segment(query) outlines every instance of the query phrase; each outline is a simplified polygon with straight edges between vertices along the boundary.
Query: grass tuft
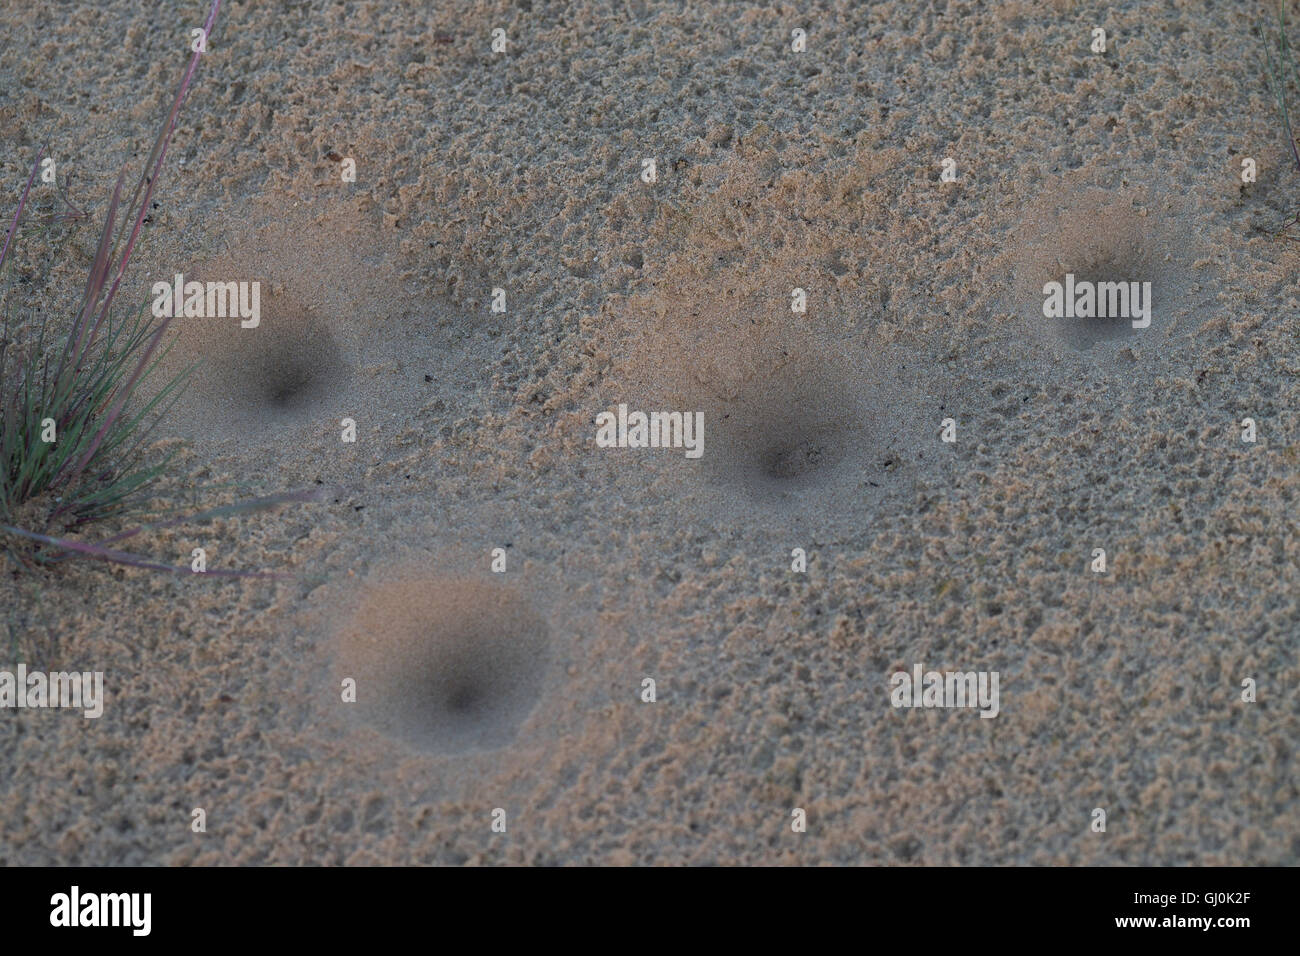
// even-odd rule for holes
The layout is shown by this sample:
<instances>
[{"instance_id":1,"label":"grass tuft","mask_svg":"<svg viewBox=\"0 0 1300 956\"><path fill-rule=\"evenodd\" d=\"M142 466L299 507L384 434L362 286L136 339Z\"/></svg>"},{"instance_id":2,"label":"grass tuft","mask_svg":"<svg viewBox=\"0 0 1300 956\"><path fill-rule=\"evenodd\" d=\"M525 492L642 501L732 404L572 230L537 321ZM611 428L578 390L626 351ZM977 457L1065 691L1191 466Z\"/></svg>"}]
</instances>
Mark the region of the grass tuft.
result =
<instances>
[{"instance_id":1,"label":"grass tuft","mask_svg":"<svg viewBox=\"0 0 1300 956\"><path fill-rule=\"evenodd\" d=\"M169 467L173 455L145 464L148 436L182 392L192 368L173 376L145 403L134 402L140 386L155 370L167 351L159 348L171 318L155 321L145 308L122 320L115 320L111 307L134 250L185 99L203 54L195 51L131 197L123 202L125 170L118 176L79 306L65 340L56 348L47 342L44 322L36 342L22 354L13 355L11 311L6 294L3 307L4 327L0 352L0 547L19 565L28 567L79 557L144 568L190 573L189 567L174 567L108 546L145 529L212 518L322 497L327 491L274 495L172 520L143 525L96 543L66 536L86 525L143 510L153 484ZM17 234L31 203L31 190L45 149L37 155L0 250L0 281L8 292L6 269ZM47 226L86 218L66 197L66 180L61 197L65 210L42 220ZM222 0L212 0L204 30L209 38ZM211 576L276 576L263 573L213 570Z\"/></svg>"},{"instance_id":2,"label":"grass tuft","mask_svg":"<svg viewBox=\"0 0 1300 956\"><path fill-rule=\"evenodd\" d=\"M1265 36L1265 55L1266 75L1270 91L1274 98L1296 168L1300 172L1300 153L1290 116L1288 96L1288 86L1297 87L1297 69L1291 46L1287 38L1284 3L1278 0L1278 27L1276 37Z\"/></svg>"},{"instance_id":3,"label":"grass tuft","mask_svg":"<svg viewBox=\"0 0 1300 956\"><path fill-rule=\"evenodd\" d=\"M1288 91L1292 89L1300 90L1300 72L1297 68L1292 46L1288 40L1284 1L1279 0L1277 14L1277 30L1274 36L1265 29L1265 72L1269 90L1274 99L1277 111L1296 170L1300 172L1300 151L1290 113L1290 103ZM1296 212L1283 226L1277 234L1294 241L1300 241L1300 212Z\"/></svg>"}]
</instances>

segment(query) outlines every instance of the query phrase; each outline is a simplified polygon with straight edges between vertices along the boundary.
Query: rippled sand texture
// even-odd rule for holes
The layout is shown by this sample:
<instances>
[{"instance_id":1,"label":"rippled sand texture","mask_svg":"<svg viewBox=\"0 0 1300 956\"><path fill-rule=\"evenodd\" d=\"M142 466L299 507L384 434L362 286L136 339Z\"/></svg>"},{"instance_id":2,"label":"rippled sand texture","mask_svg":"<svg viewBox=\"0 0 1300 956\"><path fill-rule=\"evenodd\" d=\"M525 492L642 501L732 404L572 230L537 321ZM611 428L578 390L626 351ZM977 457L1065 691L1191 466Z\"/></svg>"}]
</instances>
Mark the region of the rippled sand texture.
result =
<instances>
[{"instance_id":1,"label":"rippled sand texture","mask_svg":"<svg viewBox=\"0 0 1300 956\"><path fill-rule=\"evenodd\" d=\"M789 8L715 2L313 3L226 6L175 137L123 301L145 302L156 279L261 281L262 327L218 319L177 320L166 370L204 362L157 440L186 449L164 491L179 506L301 488L331 489L325 501L142 534L137 549L182 564L201 546L211 567L288 571L291 580L218 581L82 565L1 581L0 642L31 667L105 671L105 716L0 710L0 864L496 863L1293 864L1300 858L1297 475L1300 451L1295 244L1275 237L1300 196L1264 83L1254 4L844 2ZM60 316L81 288L117 169L141 161L186 55L183 26L204 12L189 0L150 7L114 0L47 15L37 3L0 9L0 175L8 207L45 138L93 220L17 266ZM1152 280L1155 315L1147 330L1044 320L1042 284L1069 271L1092 280ZM705 452L596 448L594 416L615 406L705 413ZM915 667L1000 673L1000 713L891 707L890 675ZM1259 182L1241 183L1241 158L1258 160ZM1107 53L1088 49L1094 25L1108 29ZM792 29L807 30L807 52L790 52Z\"/></svg>"}]
</instances>

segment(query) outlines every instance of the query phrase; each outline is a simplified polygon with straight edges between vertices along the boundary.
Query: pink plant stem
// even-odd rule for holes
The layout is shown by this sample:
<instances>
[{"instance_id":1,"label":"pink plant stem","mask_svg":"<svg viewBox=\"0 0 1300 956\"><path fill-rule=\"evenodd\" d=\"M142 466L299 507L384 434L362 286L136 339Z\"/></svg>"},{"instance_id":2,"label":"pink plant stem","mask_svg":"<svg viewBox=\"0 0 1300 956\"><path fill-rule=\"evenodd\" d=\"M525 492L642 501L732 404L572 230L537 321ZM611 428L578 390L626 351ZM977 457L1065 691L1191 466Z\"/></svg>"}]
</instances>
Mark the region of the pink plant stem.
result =
<instances>
[{"instance_id":1,"label":"pink plant stem","mask_svg":"<svg viewBox=\"0 0 1300 956\"><path fill-rule=\"evenodd\" d=\"M5 241L3 249L0 253L0 268L6 259L26 202L45 150L43 146L38 152L30 175L23 192Z\"/></svg>"},{"instance_id":2,"label":"pink plant stem","mask_svg":"<svg viewBox=\"0 0 1300 956\"><path fill-rule=\"evenodd\" d=\"M117 264L116 275L85 344L89 348L108 313L113 299L124 274L139 233L183 103L202 54L196 50L193 54L167 119L155 144L156 159L151 170L147 167L141 183L144 187L131 232ZM76 482L95 454L118 417L127 398L147 366L169 324L169 319L159 325L131 377L116 390L114 401L90 444L71 469L67 480L69 485ZM87 299L83 307L83 315L87 320L95 311L94 303L112 265L106 261L96 283L96 272L92 272L92 281L88 284ZM213 0L204 28L205 39L209 36L222 0ZM73 369L80 358L84 326L76 330ZM118 194L116 190L106 232L111 226ZM139 184L135 196L141 194Z\"/></svg>"},{"instance_id":3,"label":"pink plant stem","mask_svg":"<svg viewBox=\"0 0 1300 956\"><path fill-rule=\"evenodd\" d=\"M181 85L155 147L157 158L151 172L146 168L144 197L139 204L132 230L118 264L117 273L102 307L91 335L92 340L106 316L126 269L150 202L154 188L164 162L168 145L185 98L203 53L195 51L192 56ZM205 41L209 37L219 9L221 0L213 0L204 28Z\"/></svg>"}]
</instances>

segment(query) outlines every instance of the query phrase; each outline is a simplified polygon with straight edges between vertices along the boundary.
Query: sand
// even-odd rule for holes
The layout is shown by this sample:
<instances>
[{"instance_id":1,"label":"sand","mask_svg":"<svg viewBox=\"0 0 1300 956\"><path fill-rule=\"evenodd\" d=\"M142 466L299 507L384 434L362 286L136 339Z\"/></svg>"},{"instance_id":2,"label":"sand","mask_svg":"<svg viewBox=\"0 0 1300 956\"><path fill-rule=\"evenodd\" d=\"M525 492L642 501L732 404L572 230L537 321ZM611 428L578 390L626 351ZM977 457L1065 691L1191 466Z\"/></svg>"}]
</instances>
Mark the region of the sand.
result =
<instances>
[{"instance_id":1,"label":"sand","mask_svg":"<svg viewBox=\"0 0 1300 956\"><path fill-rule=\"evenodd\" d=\"M189 507L300 488L329 489L324 501L142 535L134 549L182 565L202 546L210 567L288 572L287 580L222 580L83 564L2 578L5 664L105 672L105 714L0 710L0 864L1294 864L1300 856L1297 479L1300 439L1294 244L1275 235L1294 209L1297 183L1262 76L1261 11L1239 3L815 3L792 7L715 3L355 3L227 4L181 120L123 300L144 304L160 278L261 282L262 327L247 332L230 319L178 319L166 371L206 363L156 437L182 454L163 497ZM45 139L91 218L18 259L26 302L70 316L118 169L142 162L205 8L172 0L148 9L117 1L59 12L10 3L0 13L0 175L9 209ZM1152 326L1086 328L1042 317L1042 282L1064 274L1153 281ZM705 452L596 447L594 416L615 406L705 413ZM999 673L1000 712L893 707L890 675L924 669ZM1257 159L1258 182L1241 182L1241 158ZM1108 30L1104 55L1088 48L1097 25Z\"/></svg>"}]
</instances>

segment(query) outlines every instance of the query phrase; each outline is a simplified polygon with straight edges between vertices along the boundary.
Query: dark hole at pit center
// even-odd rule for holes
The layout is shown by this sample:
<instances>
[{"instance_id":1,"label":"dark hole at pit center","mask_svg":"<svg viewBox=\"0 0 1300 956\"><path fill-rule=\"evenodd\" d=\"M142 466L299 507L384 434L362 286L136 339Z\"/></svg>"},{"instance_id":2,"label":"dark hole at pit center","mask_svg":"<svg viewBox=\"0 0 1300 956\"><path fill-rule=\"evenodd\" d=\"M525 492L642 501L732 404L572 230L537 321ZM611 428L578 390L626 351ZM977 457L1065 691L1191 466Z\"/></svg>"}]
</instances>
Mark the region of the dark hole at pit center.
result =
<instances>
[{"instance_id":1,"label":"dark hole at pit center","mask_svg":"<svg viewBox=\"0 0 1300 956\"><path fill-rule=\"evenodd\" d=\"M814 438L790 444L785 444L774 446L761 456L760 463L761 472L767 477L776 480L786 480L800 477L814 472L820 468L827 458L823 444Z\"/></svg>"},{"instance_id":2,"label":"dark hole at pit center","mask_svg":"<svg viewBox=\"0 0 1300 956\"><path fill-rule=\"evenodd\" d=\"M302 326L277 327L262 342L248 339L248 347L258 350L251 356L254 388L250 394L255 395L267 406L283 412L294 412L304 409L339 386L348 375L338 347L328 330L315 323L308 323Z\"/></svg>"},{"instance_id":3,"label":"dark hole at pit center","mask_svg":"<svg viewBox=\"0 0 1300 956\"><path fill-rule=\"evenodd\" d=\"M1100 343L1130 337L1146 330L1132 326L1134 309L1130 298L1128 316L1059 317L1053 320L1070 346L1081 351L1085 351ZM1101 283L1123 283L1131 288L1131 282L1151 282L1151 300L1145 304L1151 316L1151 328L1156 324L1159 302L1159 288L1146 263L1120 264L1112 263L1095 264L1084 269L1065 269L1053 279L1064 286L1066 272L1073 272L1075 279L1075 300L1077 301L1079 284L1091 283L1095 292ZM1100 311L1106 299L1098 294L1094 301L1094 311Z\"/></svg>"},{"instance_id":4,"label":"dark hole at pit center","mask_svg":"<svg viewBox=\"0 0 1300 956\"><path fill-rule=\"evenodd\" d=\"M292 409L302 404L309 399L315 390L313 386L317 376L308 365L299 363L295 360L288 367L280 366L267 370L268 381L267 398L272 405L286 409Z\"/></svg>"},{"instance_id":5,"label":"dark hole at pit center","mask_svg":"<svg viewBox=\"0 0 1300 956\"><path fill-rule=\"evenodd\" d=\"M482 688L476 684L467 682L459 685L452 689L446 701L446 707L449 712L456 715L467 715L477 710L484 699L485 695Z\"/></svg>"}]
</instances>

